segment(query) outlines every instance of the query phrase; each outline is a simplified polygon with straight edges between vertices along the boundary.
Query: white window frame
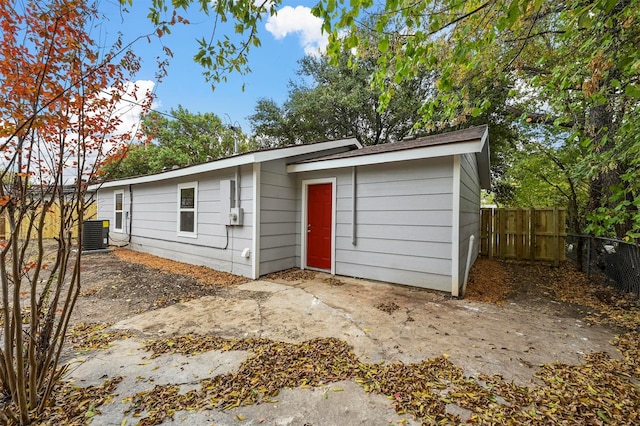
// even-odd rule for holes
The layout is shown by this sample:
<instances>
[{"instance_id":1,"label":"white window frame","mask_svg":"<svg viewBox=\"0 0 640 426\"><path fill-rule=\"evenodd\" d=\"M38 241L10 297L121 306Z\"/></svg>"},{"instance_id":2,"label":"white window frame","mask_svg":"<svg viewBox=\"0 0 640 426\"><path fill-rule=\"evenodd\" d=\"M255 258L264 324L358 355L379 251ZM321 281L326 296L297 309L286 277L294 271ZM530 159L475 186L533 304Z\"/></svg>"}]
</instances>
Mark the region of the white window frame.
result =
<instances>
[{"instance_id":1,"label":"white window frame","mask_svg":"<svg viewBox=\"0 0 640 426\"><path fill-rule=\"evenodd\" d=\"M197 238L198 212L198 181L194 182L191 182L179 184L177 186L177 235L182 237ZM193 208L183 208L181 205L181 193L183 189L189 189L193 187L194 193L194 204ZM193 232L181 231L181 212L193 212Z\"/></svg>"},{"instance_id":2,"label":"white window frame","mask_svg":"<svg viewBox=\"0 0 640 426\"><path fill-rule=\"evenodd\" d=\"M114 206L113 204L114 211L113 232L124 233L125 223L125 205L124 190L122 189L120 190L115 190L114 193ZM117 210L117 200L119 194L122 197L121 210ZM119 212L121 215L121 226L119 229L117 226L117 216Z\"/></svg>"}]
</instances>

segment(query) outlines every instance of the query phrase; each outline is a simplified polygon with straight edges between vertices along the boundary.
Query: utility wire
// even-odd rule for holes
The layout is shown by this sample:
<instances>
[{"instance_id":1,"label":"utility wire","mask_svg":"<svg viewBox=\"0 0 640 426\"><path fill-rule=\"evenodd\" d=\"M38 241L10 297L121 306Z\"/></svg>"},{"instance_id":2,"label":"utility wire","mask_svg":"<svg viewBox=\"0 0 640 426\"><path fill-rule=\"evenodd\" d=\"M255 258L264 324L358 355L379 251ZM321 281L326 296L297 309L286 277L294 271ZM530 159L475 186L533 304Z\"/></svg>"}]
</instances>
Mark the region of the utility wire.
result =
<instances>
[{"instance_id":1,"label":"utility wire","mask_svg":"<svg viewBox=\"0 0 640 426\"><path fill-rule=\"evenodd\" d=\"M197 127L201 130L206 131L210 130L198 124L191 123L185 120L170 113L165 112L161 111L148 107L148 110L181 122L188 125ZM140 107L144 107L142 103L133 100L122 98L119 100ZM217 129L229 128L229 126L221 125ZM103 89L102 92L108 95L112 96L112 94ZM225 113L226 117L229 115ZM155 92L155 86L154 89Z\"/></svg>"}]
</instances>

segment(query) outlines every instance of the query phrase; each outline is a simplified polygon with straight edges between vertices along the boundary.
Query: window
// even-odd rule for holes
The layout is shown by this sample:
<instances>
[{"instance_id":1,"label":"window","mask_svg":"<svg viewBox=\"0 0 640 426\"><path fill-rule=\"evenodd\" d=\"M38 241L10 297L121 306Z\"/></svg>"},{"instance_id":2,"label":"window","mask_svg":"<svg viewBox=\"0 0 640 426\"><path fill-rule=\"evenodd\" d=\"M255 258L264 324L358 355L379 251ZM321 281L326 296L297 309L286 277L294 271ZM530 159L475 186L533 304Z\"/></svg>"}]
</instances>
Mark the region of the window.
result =
<instances>
[{"instance_id":1,"label":"window","mask_svg":"<svg viewBox=\"0 0 640 426\"><path fill-rule=\"evenodd\" d=\"M185 236L196 236L197 230L197 182L191 183L178 185L178 234Z\"/></svg>"},{"instance_id":2,"label":"window","mask_svg":"<svg viewBox=\"0 0 640 426\"><path fill-rule=\"evenodd\" d=\"M123 232L124 226L124 190L114 191L114 231Z\"/></svg>"}]
</instances>

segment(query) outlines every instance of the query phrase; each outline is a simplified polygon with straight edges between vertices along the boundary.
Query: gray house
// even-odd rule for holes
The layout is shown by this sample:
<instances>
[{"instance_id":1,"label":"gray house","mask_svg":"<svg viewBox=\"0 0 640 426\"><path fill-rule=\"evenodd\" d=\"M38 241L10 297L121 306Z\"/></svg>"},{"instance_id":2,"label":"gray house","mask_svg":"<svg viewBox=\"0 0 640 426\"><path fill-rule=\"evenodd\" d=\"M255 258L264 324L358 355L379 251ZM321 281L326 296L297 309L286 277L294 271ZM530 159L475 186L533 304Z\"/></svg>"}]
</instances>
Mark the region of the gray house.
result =
<instances>
[{"instance_id":1,"label":"gray house","mask_svg":"<svg viewBox=\"0 0 640 426\"><path fill-rule=\"evenodd\" d=\"M98 218L110 220L110 243L184 262L206 266L255 279L269 273L295 267L439 290L458 296L469 267L477 257L480 227L480 188L490 188L487 125L431 136L364 148L354 139L342 140L252 152L210 162L156 174L106 182L97 188Z\"/></svg>"}]
</instances>

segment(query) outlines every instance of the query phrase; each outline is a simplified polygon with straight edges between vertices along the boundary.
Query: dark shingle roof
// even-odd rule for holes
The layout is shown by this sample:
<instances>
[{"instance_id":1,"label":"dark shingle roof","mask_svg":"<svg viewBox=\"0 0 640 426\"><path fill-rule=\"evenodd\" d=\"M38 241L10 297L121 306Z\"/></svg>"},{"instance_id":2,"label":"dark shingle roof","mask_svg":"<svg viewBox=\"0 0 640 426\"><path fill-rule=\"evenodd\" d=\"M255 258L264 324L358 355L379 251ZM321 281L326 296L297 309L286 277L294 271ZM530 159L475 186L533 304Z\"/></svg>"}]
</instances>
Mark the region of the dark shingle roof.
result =
<instances>
[{"instance_id":1,"label":"dark shingle roof","mask_svg":"<svg viewBox=\"0 0 640 426\"><path fill-rule=\"evenodd\" d=\"M472 127L466 129L437 134L419 138L383 144L368 146L362 148L303 161L300 163L307 163L364 156L419 148L431 146L463 142L477 140L481 139L487 130L488 126L484 125Z\"/></svg>"}]
</instances>

